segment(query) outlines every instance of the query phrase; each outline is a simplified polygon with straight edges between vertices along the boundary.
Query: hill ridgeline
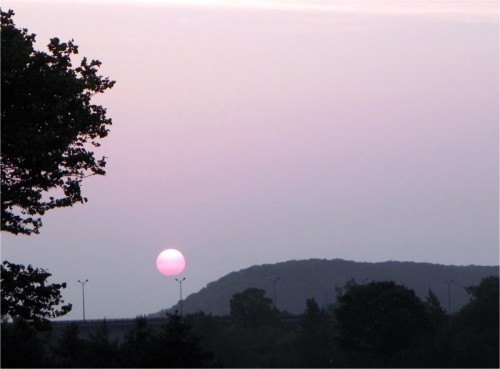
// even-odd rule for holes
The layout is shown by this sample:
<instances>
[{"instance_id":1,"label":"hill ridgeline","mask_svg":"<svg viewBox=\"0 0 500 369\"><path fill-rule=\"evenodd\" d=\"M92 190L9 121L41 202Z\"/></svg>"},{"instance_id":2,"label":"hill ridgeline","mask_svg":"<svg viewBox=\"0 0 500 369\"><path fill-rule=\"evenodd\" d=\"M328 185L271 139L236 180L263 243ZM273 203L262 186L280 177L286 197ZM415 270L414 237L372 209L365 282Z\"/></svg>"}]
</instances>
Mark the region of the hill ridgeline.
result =
<instances>
[{"instance_id":1,"label":"hill ridgeline","mask_svg":"<svg viewBox=\"0 0 500 369\"><path fill-rule=\"evenodd\" d=\"M274 298L273 279L280 278L276 283L276 307L292 314L303 314L307 298L314 298L320 306L326 306L336 301L336 289L344 286L346 282L352 279L361 284L373 281L384 281L391 280L412 289L424 301L429 289L436 293L445 311L450 306L452 312L457 311L470 300L464 288L470 286L478 285L482 278L492 275L499 276L499 266L457 266L426 263L389 261L372 263L348 261L340 259L329 260L323 259L312 259L308 260L295 260L273 264L254 266L229 274L209 284L198 292L187 296L183 302L183 313L203 312L218 316L230 314L230 298L236 293L252 287L263 289L270 298ZM150 317L163 315L165 312L152 313ZM171 313L178 308L176 304L170 309ZM450 288L448 296L448 283Z\"/></svg>"}]
</instances>

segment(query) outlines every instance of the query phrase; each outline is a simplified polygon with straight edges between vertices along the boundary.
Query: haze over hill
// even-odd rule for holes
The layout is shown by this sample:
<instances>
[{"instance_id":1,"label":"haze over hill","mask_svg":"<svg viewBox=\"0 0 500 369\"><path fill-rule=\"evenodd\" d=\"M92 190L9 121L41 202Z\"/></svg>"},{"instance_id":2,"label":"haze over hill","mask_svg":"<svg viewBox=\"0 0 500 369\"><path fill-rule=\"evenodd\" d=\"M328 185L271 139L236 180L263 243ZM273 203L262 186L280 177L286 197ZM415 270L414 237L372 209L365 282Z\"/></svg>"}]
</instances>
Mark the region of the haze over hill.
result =
<instances>
[{"instance_id":1,"label":"haze over hill","mask_svg":"<svg viewBox=\"0 0 500 369\"><path fill-rule=\"evenodd\" d=\"M295 260L273 264L254 266L229 274L209 284L198 292L187 296L183 302L183 313L192 313L201 311L215 315L226 315L230 313L229 302L233 294L251 287L263 289L269 297L273 299L273 279L280 278L276 283L276 300L278 309L294 314L300 314L304 311L306 299L313 297L321 307L335 302L337 293L335 288L344 286L346 282L352 279L359 283L374 281L392 280L410 288L424 301L429 289L437 295L443 307L448 310L448 281L453 281L450 285L451 312L456 311L469 301L469 297L464 288L476 285L486 276L499 274L499 266L459 266L425 263L389 261L373 263L348 261L340 259L329 260L323 259L311 259L309 260ZM177 309L176 305L169 310L173 311ZM160 312L151 316L164 314Z\"/></svg>"}]
</instances>

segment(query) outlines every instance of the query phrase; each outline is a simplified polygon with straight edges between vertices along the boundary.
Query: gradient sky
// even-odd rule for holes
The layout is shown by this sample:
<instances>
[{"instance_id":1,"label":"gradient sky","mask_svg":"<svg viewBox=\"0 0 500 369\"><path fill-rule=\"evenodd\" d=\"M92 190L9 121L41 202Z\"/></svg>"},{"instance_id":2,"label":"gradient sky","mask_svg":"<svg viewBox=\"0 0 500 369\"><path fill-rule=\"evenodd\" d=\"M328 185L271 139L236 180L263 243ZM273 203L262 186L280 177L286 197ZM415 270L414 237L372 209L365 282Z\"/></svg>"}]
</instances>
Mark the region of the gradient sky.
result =
<instances>
[{"instance_id":1,"label":"gradient sky","mask_svg":"<svg viewBox=\"0 0 500 369\"><path fill-rule=\"evenodd\" d=\"M81 318L81 289L77 279L90 279L86 286L86 318L126 318L154 312L178 302L178 283L156 271L156 257L164 248L178 248L186 257L184 297L228 273L257 264L314 258L340 258L358 261L412 261L462 265L497 265L499 260L499 126L499 3L495 1L393 1L263 0L49 1L3 0L3 8L16 10L15 23L37 34L38 48L43 49L51 37L76 40L81 56L102 60L102 74L118 81L114 88L95 100L106 107L114 124L99 153L108 157L107 176L86 179L83 189L89 203L52 211L44 217L40 236L2 235L2 259L46 268L53 274L52 281L69 283L63 297L75 307L66 318Z\"/></svg>"}]
</instances>

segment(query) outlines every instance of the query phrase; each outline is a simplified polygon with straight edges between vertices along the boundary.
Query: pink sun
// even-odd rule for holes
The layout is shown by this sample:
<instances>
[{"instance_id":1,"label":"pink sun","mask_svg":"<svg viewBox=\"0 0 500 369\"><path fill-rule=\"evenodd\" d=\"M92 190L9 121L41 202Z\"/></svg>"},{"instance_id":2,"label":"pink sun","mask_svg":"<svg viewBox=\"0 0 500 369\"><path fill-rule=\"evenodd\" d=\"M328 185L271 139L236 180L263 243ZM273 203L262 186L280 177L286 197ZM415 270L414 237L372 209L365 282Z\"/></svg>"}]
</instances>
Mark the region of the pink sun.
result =
<instances>
[{"instance_id":1,"label":"pink sun","mask_svg":"<svg viewBox=\"0 0 500 369\"><path fill-rule=\"evenodd\" d=\"M156 261L156 266L159 272L165 275L170 276L180 274L184 270L185 266L185 261L184 257L181 252L175 249L166 249L159 254Z\"/></svg>"}]
</instances>

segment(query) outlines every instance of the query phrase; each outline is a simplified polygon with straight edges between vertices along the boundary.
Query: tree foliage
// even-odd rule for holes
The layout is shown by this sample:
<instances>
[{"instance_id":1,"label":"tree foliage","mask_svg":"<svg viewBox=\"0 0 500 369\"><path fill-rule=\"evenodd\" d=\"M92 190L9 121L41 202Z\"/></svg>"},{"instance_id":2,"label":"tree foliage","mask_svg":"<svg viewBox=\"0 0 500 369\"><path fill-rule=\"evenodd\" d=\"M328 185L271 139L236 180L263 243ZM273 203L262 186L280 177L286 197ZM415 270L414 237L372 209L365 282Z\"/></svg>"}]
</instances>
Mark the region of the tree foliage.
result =
<instances>
[{"instance_id":1,"label":"tree foliage","mask_svg":"<svg viewBox=\"0 0 500 369\"><path fill-rule=\"evenodd\" d=\"M176 314L174 315L169 315L166 324L163 325L156 341L157 352L156 359L156 363L164 367L199 367L208 366L213 355L213 353L203 350L200 345L200 338L193 333L191 324L185 319Z\"/></svg>"},{"instance_id":2,"label":"tree foliage","mask_svg":"<svg viewBox=\"0 0 500 369\"><path fill-rule=\"evenodd\" d=\"M472 295L471 302L456 314L448 317L431 291L426 302L415 300L411 290L391 282L377 282L359 286L350 282L339 292L340 304L321 309L313 298L306 301L306 311L300 317L283 314L277 324L266 324L265 319L249 326L229 318L198 313L185 316L171 315L161 323L144 318L137 319L135 327L123 334L123 325L113 326L105 322L97 328L93 322L81 328L84 334L79 334L78 327L74 325L42 332L36 330L24 320L2 325L2 367L265 367L498 367L498 276L484 279L478 286L468 289ZM346 334L358 338L346 345ZM352 308L353 314L345 315L343 309ZM360 320L359 325L354 325L353 320ZM427 323L435 328L430 330ZM440 334L435 333L445 327Z\"/></svg>"},{"instance_id":3,"label":"tree foliage","mask_svg":"<svg viewBox=\"0 0 500 369\"><path fill-rule=\"evenodd\" d=\"M110 330L107 321L104 320L90 336L85 346L86 354L83 363L83 367L119 367L119 357L118 340L110 340Z\"/></svg>"},{"instance_id":4,"label":"tree foliage","mask_svg":"<svg viewBox=\"0 0 500 369\"><path fill-rule=\"evenodd\" d=\"M111 119L106 117L106 109L91 102L92 97L113 87L114 82L99 75L100 61L83 58L77 67L73 68L71 57L78 53L78 46L72 41L62 42L57 38L51 38L47 52L35 50L35 34L30 34L27 29L18 29L13 20L14 11L1 12L1 84L2 94L1 117L2 122L1 131L2 140L1 151L1 220L2 230L16 234L27 234L37 233L42 225L41 217L48 210L87 201L80 191L83 178L94 175L104 175L105 157L96 160L91 149L99 146L98 140L107 136Z\"/></svg>"},{"instance_id":5,"label":"tree foliage","mask_svg":"<svg viewBox=\"0 0 500 369\"><path fill-rule=\"evenodd\" d=\"M136 317L135 326L125 334L124 340L120 348L120 353L123 359L123 365L126 367L149 367L153 366L152 356L154 355L154 337L151 328L148 326L147 319L143 317Z\"/></svg>"},{"instance_id":6,"label":"tree foliage","mask_svg":"<svg viewBox=\"0 0 500 369\"><path fill-rule=\"evenodd\" d=\"M251 326L256 327L262 324L267 324L273 321L277 317L272 306L272 299L265 296L265 291L257 288L249 288L242 292L234 294L230 301L230 313L233 321L244 326Z\"/></svg>"},{"instance_id":7,"label":"tree foliage","mask_svg":"<svg viewBox=\"0 0 500 369\"><path fill-rule=\"evenodd\" d=\"M74 367L78 367L82 365L84 361L84 347L85 341L79 337L79 328L76 323L72 323L64 328L60 336L55 339L49 350L52 357L52 363L54 367L63 367L67 368Z\"/></svg>"},{"instance_id":8,"label":"tree foliage","mask_svg":"<svg viewBox=\"0 0 500 369\"><path fill-rule=\"evenodd\" d=\"M32 367L43 367L47 350L44 346L44 340L39 331L25 321L21 320L16 320L12 323L2 322L1 335L1 352L0 359L2 368L10 368L17 367L21 368Z\"/></svg>"},{"instance_id":9,"label":"tree foliage","mask_svg":"<svg viewBox=\"0 0 500 369\"><path fill-rule=\"evenodd\" d=\"M60 290L66 288L66 283L56 284L48 284L47 279L52 275L44 269L34 268L29 264L28 267L4 261L1 266L1 313L2 319L21 319L29 323L33 323L37 328L41 328L47 324L49 318L54 318L62 316L68 313L71 309L71 304L64 305Z\"/></svg>"},{"instance_id":10,"label":"tree foliage","mask_svg":"<svg viewBox=\"0 0 500 369\"><path fill-rule=\"evenodd\" d=\"M326 367L330 365L330 346L333 336L330 322L331 320L325 309L320 309L315 299L311 298L306 300L306 308L305 312L301 317L299 322L300 332L298 350L300 354L301 364L302 367Z\"/></svg>"},{"instance_id":11,"label":"tree foliage","mask_svg":"<svg viewBox=\"0 0 500 369\"><path fill-rule=\"evenodd\" d=\"M434 327L439 327L443 325L446 321L447 315L438 298L433 291L429 289L427 296L426 295L425 307Z\"/></svg>"},{"instance_id":12,"label":"tree foliage","mask_svg":"<svg viewBox=\"0 0 500 369\"><path fill-rule=\"evenodd\" d=\"M336 306L334 310L337 322L339 344L345 351L354 353L358 358L360 353L364 353L364 357L369 358L371 364L385 365L394 361L395 356L417 342L418 338L430 331L430 324L426 311L424 303L415 295L414 291L389 281L387 282L373 282L361 285L353 283L347 286L345 290L339 294ZM358 363L366 365L368 363Z\"/></svg>"},{"instance_id":13,"label":"tree foliage","mask_svg":"<svg viewBox=\"0 0 500 369\"><path fill-rule=\"evenodd\" d=\"M499 276L491 276L481 280L479 285L466 288L471 297L470 303L462 308L456 315L453 320L452 343L454 347L454 360L453 364L468 367L499 367Z\"/></svg>"}]
</instances>

